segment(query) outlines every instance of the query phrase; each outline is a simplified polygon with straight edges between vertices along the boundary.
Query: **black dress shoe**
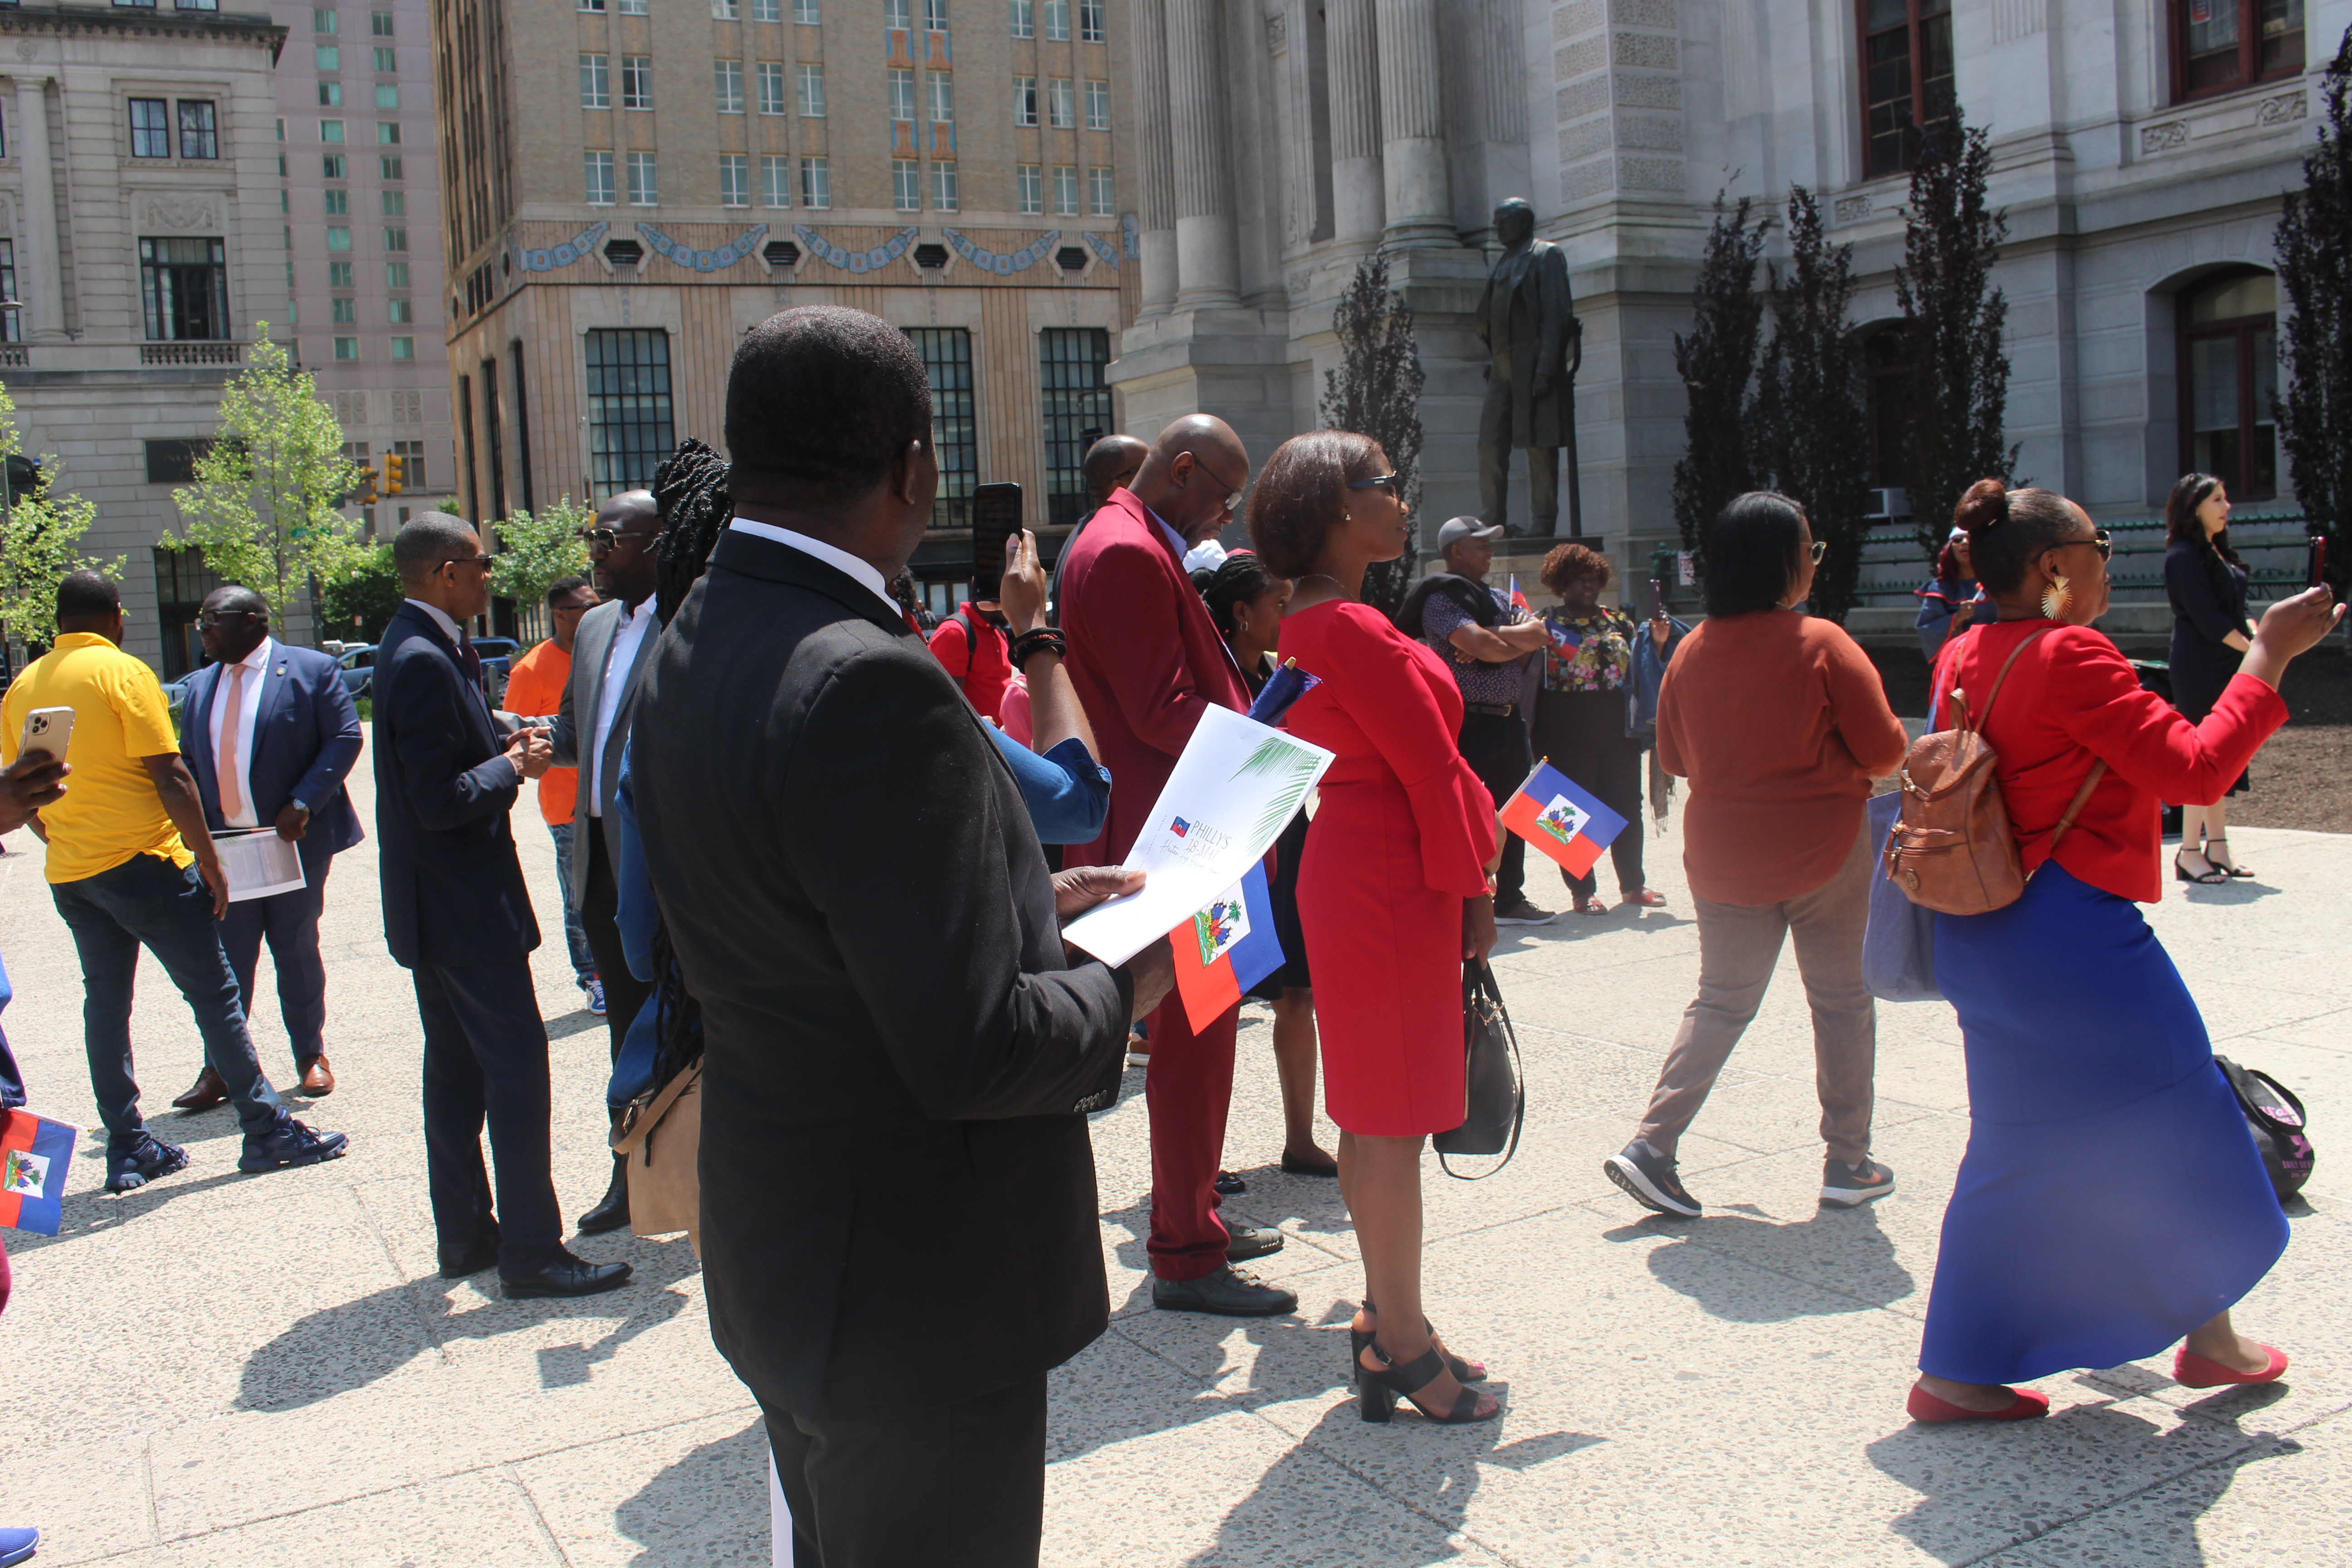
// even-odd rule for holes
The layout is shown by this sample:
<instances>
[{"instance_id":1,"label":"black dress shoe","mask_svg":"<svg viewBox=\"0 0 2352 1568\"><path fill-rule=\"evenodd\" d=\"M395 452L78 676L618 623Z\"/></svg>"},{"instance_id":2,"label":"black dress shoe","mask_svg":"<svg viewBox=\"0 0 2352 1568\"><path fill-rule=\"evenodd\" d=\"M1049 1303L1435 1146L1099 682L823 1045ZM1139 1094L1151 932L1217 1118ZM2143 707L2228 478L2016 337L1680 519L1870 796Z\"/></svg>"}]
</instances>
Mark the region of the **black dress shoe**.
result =
<instances>
[{"instance_id":1,"label":"black dress shoe","mask_svg":"<svg viewBox=\"0 0 2352 1568\"><path fill-rule=\"evenodd\" d=\"M1218 1194L1225 1195L1236 1195L1245 1194L1248 1190L1245 1180L1232 1171L1219 1171L1213 1184L1214 1189Z\"/></svg>"},{"instance_id":2,"label":"black dress shoe","mask_svg":"<svg viewBox=\"0 0 2352 1568\"><path fill-rule=\"evenodd\" d=\"M1245 1271L1228 1267L1193 1279L1178 1281L1154 1278L1152 1287L1153 1305L1158 1309L1242 1317L1267 1317L1295 1312L1297 1303L1295 1293L1265 1283Z\"/></svg>"},{"instance_id":3,"label":"black dress shoe","mask_svg":"<svg viewBox=\"0 0 2352 1568\"><path fill-rule=\"evenodd\" d=\"M553 1258L538 1272L520 1279L500 1274L501 1293L507 1299L580 1297L614 1289L626 1282L634 1269L628 1262L590 1263L559 1247Z\"/></svg>"},{"instance_id":4,"label":"black dress shoe","mask_svg":"<svg viewBox=\"0 0 2352 1568\"><path fill-rule=\"evenodd\" d=\"M1226 1254L1229 1263L1245 1261L1280 1251L1286 1240L1279 1229L1234 1225L1228 1225L1229 1241Z\"/></svg>"},{"instance_id":5,"label":"black dress shoe","mask_svg":"<svg viewBox=\"0 0 2352 1568\"><path fill-rule=\"evenodd\" d=\"M493 1235L461 1247L442 1246L438 1249L439 1274L442 1279L454 1279L474 1275L495 1266L498 1260L500 1246L499 1237Z\"/></svg>"},{"instance_id":6,"label":"black dress shoe","mask_svg":"<svg viewBox=\"0 0 2352 1568\"><path fill-rule=\"evenodd\" d=\"M577 1222L577 1229L583 1234L600 1234L627 1226L630 1221L625 1158L616 1156L606 1193L593 1208L581 1215Z\"/></svg>"}]
</instances>

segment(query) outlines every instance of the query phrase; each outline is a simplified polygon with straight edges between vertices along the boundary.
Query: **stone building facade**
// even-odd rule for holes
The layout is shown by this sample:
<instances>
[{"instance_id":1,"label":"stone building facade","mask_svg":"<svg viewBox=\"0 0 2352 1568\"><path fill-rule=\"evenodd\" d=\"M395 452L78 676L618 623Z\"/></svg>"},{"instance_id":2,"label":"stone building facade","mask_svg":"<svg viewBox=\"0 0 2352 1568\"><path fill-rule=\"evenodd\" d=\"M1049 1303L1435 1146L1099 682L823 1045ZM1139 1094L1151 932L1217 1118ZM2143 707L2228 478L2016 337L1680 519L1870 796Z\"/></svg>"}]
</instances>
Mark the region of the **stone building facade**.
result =
<instances>
[{"instance_id":1,"label":"stone building facade","mask_svg":"<svg viewBox=\"0 0 2352 1568\"><path fill-rule=\"evenodd\" d=\"M1362 256L1380 249L1417 314L1424 369L1424 518L1476 510L1475 446L1482 359L1467 320L1494 257L1491 212L1499 198L1522 195L1568 256L1583 341L1576 393L1584 523L1625 565L1675 535L1668 498L1685 403L1672 355L1717 193L1778 211L1794 184L1820 193L1837 241L1853 243L1881 437L1901 411L1885 398L1906 183L1905 126L1957 100L1996 153L1992 195L2011 225L1997 279L2010 299L2009 437L2022 447L2019 471L2107 512L2145 517L2186 467L2228 468L2240 500L2293 503L2267 424L2275 311L2272 235L2281 193L2298 182L2321 72L2352 18L2349 0L1134 0L1141 310L1111 371L1136 433L1196 408L1225 415L1259 457L1307 427L1334 355L1331 307ZM1876 481L1903 489L1895 442L1880 439Z\"/></svg>"},{"instance_id":2,"label":"stone building facade","mask_svg":"<svg viewBox=\"0 0 2352 1568\"><path fill-rule=\"evenodd\" d=\"M154 551L153 542L178 520L170 491L190 477L193 444L212 435L221 385L243 361L252 325L283 302L285 256L278 209L273 69L286 33L268 16L183 3L175 5L29 5L0 8L0 286L21 308L0 311L0 377L16 401L26 452L61 459L54 481L97 504L87 553L125 559L126 647L173 676L192 667L194 605L204 582L193 556Z\"/></svg>"},{"instance_id":3,"label":"stone building facade","mask_svg":"<svg viewBox=\"0 0 2352 1568\"><path fill-rule=\"evenodd\" d=\"M524 5L503 0L432 0L448 271L449 368L458 437L458 510L485 520L567 496L593 501L649 481L661 458L688 435L721 446L724 382L739 335L780 308L832 301L865 309L910 331L932 372L943 479L936 528L915 563L936 604L961 595L970 497L981 482L1021 482L1030 524L1047 536L1075 518L1085 433L1118 427L1104 370L1138 301L1128 49L1122 12L1094 0L590 0Z\"/></svg>"}]
</instances>

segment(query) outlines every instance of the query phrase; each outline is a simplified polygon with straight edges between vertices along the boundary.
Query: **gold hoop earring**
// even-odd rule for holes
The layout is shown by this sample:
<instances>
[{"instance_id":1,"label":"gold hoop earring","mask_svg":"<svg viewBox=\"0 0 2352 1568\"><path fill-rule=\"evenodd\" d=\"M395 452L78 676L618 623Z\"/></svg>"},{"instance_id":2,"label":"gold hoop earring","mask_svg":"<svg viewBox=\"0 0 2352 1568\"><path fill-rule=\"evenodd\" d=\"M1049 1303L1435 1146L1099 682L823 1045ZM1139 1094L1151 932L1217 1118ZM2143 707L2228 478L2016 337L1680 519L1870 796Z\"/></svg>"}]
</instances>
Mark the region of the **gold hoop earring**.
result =
<instances>
[{"instance_id":1,"label":"gold hoop earring","mask_svg":"<svg viewBox=\"0 0 2352 1568\"><path fill-rule=\"evenodd\" d=\"M2051 584L2043 591L2041 600L2041 606L2043 617L2054 621L2062 621L2072 605L2073 597L2069 582L2063 574L2053 574Z\"/></svg>"}]
</instances>

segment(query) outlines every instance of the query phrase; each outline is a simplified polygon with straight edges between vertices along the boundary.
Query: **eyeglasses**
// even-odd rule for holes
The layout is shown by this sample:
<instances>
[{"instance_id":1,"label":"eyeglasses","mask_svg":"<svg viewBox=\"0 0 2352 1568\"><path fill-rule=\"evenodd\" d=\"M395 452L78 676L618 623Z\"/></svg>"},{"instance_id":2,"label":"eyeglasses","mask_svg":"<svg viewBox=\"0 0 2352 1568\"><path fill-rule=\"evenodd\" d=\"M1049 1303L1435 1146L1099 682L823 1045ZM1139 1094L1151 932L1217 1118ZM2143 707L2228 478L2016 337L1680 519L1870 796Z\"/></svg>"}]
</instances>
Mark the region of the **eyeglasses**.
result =
<instances>
[{"instance_id":1,"label":"eyeglasses","mask_svg":"<svg viewBox=\"0 0 2352 1568\"><path fill-rule=\"evenodd\" d=\"M199 625L216 627L236 624L254 618L256 613L244 611L227 612L207 611L201 612L198 619Z\"/></svg>"},{"instance_id":2,"label":"eyeglasses","mask_svg":"<svg viewBox=\"0 0 2352 1568\"><path fill-rule=\"evenodd\" d=\"M1828 541L1815 540L1810 544L1810 556L1811 563L1817 565L1824 560L1828 547Z\"/></svg>"},{"instance_id":3,"label":"eyeglasses","mask_svg":"<svg viewBox=\"0 0 2352 1568\"><path fill-rule=\"evenodd\" d=\"M457 557L446 559L441 564L445 566L468 565L480 567L486 574L494 563L494 557L485 554L480 554L470 557Z\"/></svg>"},{"instance_id":4,"label":"eyeglasses","mask_svg":"<svg viewBox=\"0 0 2352 1568\"><path fill-rule=\"evenodd\" d=\"M1350 490L1387 489L1391 497L1402 499L1402 478L1397 472L1392 472L1350 482L1348 487Z\"/></svg>"},{"instance_id":5,"label":"eyeglasses","mask_svg":"<svg viewBox=\"0 0 2352 1568\"><path fill-rule=\"evenodd\" d=\"M1240 485L1233 485L1216 474L1202 460L1197 453L1188 453L1192 457L1197 468L1207 475L1216 483L1229 486L1229 492L1223 500L1223 509L1228 511L1238 511L1247 481L1246 475Z\"/></svg>"},{"instance_id":6,"label":"eyeglasses","mask_svg":"<svg viewBox=\"0 0 2352 1568\"><path fill-rule=\"evenodd\" d=\"M659 532L658 529L636 530L615 530L608 528L588 528L576 531L575 537L589 545L592 550L612 550L619 539L653 537Z\"/></svg>"}]
</instances>

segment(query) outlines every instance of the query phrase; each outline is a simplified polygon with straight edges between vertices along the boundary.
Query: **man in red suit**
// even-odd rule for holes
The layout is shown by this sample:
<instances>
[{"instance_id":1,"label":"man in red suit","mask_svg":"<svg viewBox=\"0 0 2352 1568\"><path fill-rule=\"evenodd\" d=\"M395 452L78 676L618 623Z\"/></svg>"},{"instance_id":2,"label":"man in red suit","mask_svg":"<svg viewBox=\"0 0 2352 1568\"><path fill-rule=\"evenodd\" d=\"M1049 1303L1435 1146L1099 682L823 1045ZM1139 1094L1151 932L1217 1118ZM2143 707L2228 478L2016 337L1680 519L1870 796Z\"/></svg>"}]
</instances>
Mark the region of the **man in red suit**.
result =
<instances>
[{"instance_id":1,"label":"man in red suit","mask_svg":"<svg viewBox=\"0 0 2352 1568\"><path fill-rule=\"evenodd\" d=\"M1180 419L1164 430L1128 488L1111 494L1063 558L1061 622L1070 647L1067 666L1115 783L1104 837L1067 852L1066 865L1118 864L1130 849L1205 707L1246 710L1249 700L1238 668L1181 564L1183 554L1229 524L1250 475L1249 454L1234 432L1221 420L1198 415ZM1160 1308L1243 1316L1274 1316L1296 1310L1296 1296L1231 1266L1280 1248L1279 1231L1226 1227L1218 1217L1215 1186L1232 1087L1237 1007L1196 1034L1173 993L1150 1020L1151 1049L1145 1088L1151 1122L1153 1298Z\"/></svg>"}]
</instances>

